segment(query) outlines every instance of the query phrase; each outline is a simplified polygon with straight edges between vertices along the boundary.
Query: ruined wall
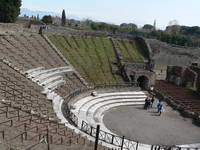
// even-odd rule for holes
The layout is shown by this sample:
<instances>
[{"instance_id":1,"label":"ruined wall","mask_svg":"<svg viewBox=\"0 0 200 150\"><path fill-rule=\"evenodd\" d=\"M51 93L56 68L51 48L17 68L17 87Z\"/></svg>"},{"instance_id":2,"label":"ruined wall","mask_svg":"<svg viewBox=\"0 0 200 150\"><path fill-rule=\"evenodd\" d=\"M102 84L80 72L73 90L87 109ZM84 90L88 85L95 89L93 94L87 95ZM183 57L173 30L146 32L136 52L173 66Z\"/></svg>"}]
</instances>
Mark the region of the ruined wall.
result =
<instances>
[{"instance_id":1,"label":"ruined wall","mask_svg":"<svg viewBox=\"0 0 200 150\"><path fill-rule=\"evenodd\" d=\"M84 36L82 37L86 36L99 37L106 37L109 35L105 32L90 32L81 30L77 30L65 27L59 26L48 25L48 28L42 32L45 34L50 35L66 35L64 36L68 35L79 36Z\"/></svg>"},{"instance_id":2,"label":"ruined wall","mask_svg":"<svg viewBox=\"0 0 200 150\"><path fill-rule=\"evenodd\" d=\"M134 39L136 42L136 44L141 51L142 54L147 58L146 62L125 62L125 61L120 52L119 48L116 43L115 45L115 41L116 40L112 39L113 47L115 51L116 56L118 60L118 66L125 81L132 82L136 83L140 77L144 77L147 78L148 82L146 88L148 89L151 85L155 85L156 75L154 71L153 73L154 66L154 62L151 58L152 54L151 53L151 49L148 43L144 38L138 37Z\"/></svg>"},{"instance_id":3,"label":"ruined wall","mask_svg":"<svg viewBox=\"0 0 200 150\"><path fill-rule=\"evenodd\" d=\"M160 70L161 69L166 70L168 65L173 66L189 66L191 63L200 58L200 55L199 48L183 47L173 46L169 44L162 42L158 40L153 39L149 39L147 40L150 45L153 52L153 58L155 61L156 69Z\"/></svg>"},{"instance_id":4,"label":"ruined wall","mask_svg":"<svg viewBox=\"0 0 200 150\"><path fill-rule=\"evenodd\" d=\"M23 31L23 25L18 24L4 23L0 23L0 34L10 33L21 32Z\"/></svg>"},{"instance_id":5,"label":"ruined wall","mask_svg":"<svg viewBox=\"0 0 200 150\"><path fill-rule=\"evenodd\" d=\"M152 52L151 48L149 44L144 38L140 37L137 37L135 38L138 48L139 46L141 50L142 48L142 53L145 57L149 59L149 62L152 58Z\"/></svg>"},{"instance_id":6,"label":"ruined wall","mask_svg":"<svg viewBox=\"0 0 200 150\"><path fill-rule=\"evenodd\" d=\"M197 72L191 68L190 67L174 66L168 66L167 69L167 80L170 82L180 86L195 87L196 87L196 86L198 79L199 76Z\"/></svg>"},{"instance_id":7,"label":"ruined wall","mask_svg":"<svg viewBox=\"0 0 200 150\"><path fill-rule=\"evenodd\" d=\"M194 87L195 87L197 82L198 76L198 74L196 72L189 68L187 68L184 73L183 77L185 86Z\"/></svg>"},{"instance_id":8,"label":"ruined wall","mask_svg":"<svg viewBox=\"0 0 200 150\"><path fill-rule=\"evenodd\" d=\"M29 29L28 26L25 24L26 25L22 24L6 23L0 23L0 35L11 35L15 34L28 33L38 33L39 29L40 26L35 25L31 25L31 26Z\"/></svg>"},{"instance_id":9,"label":"ruined wall","mask_svg":"<svg viewBox=\"0 0 200 150\"><path fill-rule=\"evenodd\" d=\"M197 89L199 92L200 94L200 66L195 66L197 67L191 66L190 68L198 74L196 85Z\"/></svg>"},{"instance_id":10,"label":"ruined wall","mask_svg":"<svg viewBox=\"0 0 200 150\"><path fill-rule=\"evenodd\" d=\"M200 94L200 74L197 81L197 89Z\"/></svg>"}]
</instances>

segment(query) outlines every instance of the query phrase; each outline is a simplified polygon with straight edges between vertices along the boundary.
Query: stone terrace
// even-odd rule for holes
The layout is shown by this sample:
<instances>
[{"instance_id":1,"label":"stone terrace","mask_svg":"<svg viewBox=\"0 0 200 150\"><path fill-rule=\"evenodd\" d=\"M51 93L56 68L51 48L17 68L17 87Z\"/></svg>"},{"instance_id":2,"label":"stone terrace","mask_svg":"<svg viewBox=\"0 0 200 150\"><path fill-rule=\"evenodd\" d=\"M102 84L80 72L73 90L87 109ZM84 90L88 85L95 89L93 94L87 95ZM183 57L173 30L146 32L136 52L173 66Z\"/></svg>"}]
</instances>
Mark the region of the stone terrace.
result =
<instances>
[{"instance_id":1,"label":"stone terrace","mask_svg":"<svg viewBox=\"0 0 200 150\"><path fill-rule=\"evenodd\" d=\"M24 72L28 70L40 67L44 67L46 69L50 69L59 67L63 67L68 65L46 41L42 36L35 34L31 34L27 35L23 34L24 35L0 36L0 55L2 58L0 61L0 116L1 119L0 124L0 140L4 142L5 148L12 147L15 149L26 149L32 147L41 150L46 148L45 143L48 139L53 149L65 149L88 150L93 149L94 143L74 132L75 131L62 124L61 124L54 111L52 103L44 94L42 94L43 87L26 78ZM76 88L84 87L84 85L75 72L70 74L66 73L63 77L66 83L61 86L56 88L55 92L63 98ZM99 150L103 150L107 148L99 146Z\"/></svg>"}]
</instances>

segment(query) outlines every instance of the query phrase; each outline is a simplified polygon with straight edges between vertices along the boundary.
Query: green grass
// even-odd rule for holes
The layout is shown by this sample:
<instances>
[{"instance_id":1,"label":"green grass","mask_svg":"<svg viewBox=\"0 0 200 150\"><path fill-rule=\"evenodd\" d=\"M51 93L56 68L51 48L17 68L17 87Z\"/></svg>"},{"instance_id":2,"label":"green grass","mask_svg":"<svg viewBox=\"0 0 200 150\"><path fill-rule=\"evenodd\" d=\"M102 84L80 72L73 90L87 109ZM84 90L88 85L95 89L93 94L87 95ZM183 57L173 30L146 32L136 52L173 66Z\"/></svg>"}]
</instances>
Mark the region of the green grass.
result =
<instances>
[{"instance_id":1,"label":"green grass","mask_svg":"<svg viewBox=\"0 0 200 150\"><path fill-rule=\"evenodd\" d=\"M110 40L106 38L92 38L72 37L66 36L52 35L54 36L49 36L49 38L54 44L68 60L76 69L82 76L84 78L91 84L96 84L111 83L115 84L116 83L123 83L122 77L117 75L112 72L112 70L113 62L117 62L115 54Z\"/></svg>"},{"instance_id":2,"label":"green grass","mask_svg":"<svg viewBox=\"0 0 200 150\"><path fill-rule=\"evenodd\" d=\"M141 52L140 48L139 50L134 41L128 42L126 42L122 40L118 40L117 43L120 49L122 55L125 61L130 62L144 62L145 58Z\"/></svg>"},{"instance_id":3,"label":"green grass","mask_svg":"<svg viewBox=\"0 0 200 150\"><path fill-rule=\"evenodd\" d=\"M109 38L97 37L90 37L85 38L76 36L72 36L51 35L53 36L49 36L49 38L54 44L68 60L76 69L87 82L91 84L98 84L111 83L115 84L118 83L122 83L124 82L121 76L117 75L113 72L113 68L117 68L113 63L117 62L113 47L112 48L112 43ZM130 62L142 62L146 59L145 58L141 53L134 42L134 41L130 42L126 42L118 39L117 43L120 49L121 53L124 58L125 61Z\"/></svg>"}]
</instances>

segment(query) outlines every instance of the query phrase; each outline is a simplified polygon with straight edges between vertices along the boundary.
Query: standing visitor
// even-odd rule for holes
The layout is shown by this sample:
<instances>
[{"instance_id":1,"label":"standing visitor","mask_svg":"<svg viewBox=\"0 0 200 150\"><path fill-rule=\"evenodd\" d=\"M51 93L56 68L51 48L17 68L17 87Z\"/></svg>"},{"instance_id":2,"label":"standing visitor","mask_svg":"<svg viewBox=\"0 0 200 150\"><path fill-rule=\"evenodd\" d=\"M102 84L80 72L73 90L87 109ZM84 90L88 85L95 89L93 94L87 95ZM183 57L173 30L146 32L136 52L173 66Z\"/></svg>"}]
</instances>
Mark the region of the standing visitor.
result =
<instances>
[{"instance_id":1,"label":"standing visitor","mask_svg":"<svg viewBox=\"0 0 200 150\"><path fill-rule=\"evenodd\" d=\"M154 96L151 98L151 109L153 106L154 100L155 102Z\"/></svg>"},{"instance_id":2,"label":"standing visitor","mask_svg":"<svg viewBox=\"0 0 200 150\"><path fill-rule=\"evenodd\" d=\"M159 99L157 102L157 112L159 112L160 104L161 106L161 101Z\"/></svg>"},{"instance_id":3,"label":"standing visitor","mask_svg":"<svg viewBox=\"0 0 200 150\"><path fill-rule=\"evenodd\" d=\"M145 100L144 109L147 109L148 105L148 96Z\"/></svg>"},{"instance_id":4,"label":"standing visitor","mask_svg":"<svg viewBox=\"0 0 200 150\"><path fill-rule=\"evenodd\" d=\"M154 93L154 88L151 84L150 88L150 92L153 96L154 95L153 91Z\"/></svg>"},{"instance_id":5,"label":"standing visitor","mask_svg":"<svg viewBox=\"0 0 200 150\"><path fill-rule=\"evenodd\" d=\"M149 110L151 106L151 100L152 99L148 98L147 105L147 110Z\"/></svg>"},{"instance_id":6,"label":"standing visitor","mask_svg":"<svg viewBox=\"0 0 200 150\"><path fill-rule=\"evenodd\" d=\"M161 116L161 113L164 112L164 109L162 104L160 104L158 114L159 112L159 116Z\"/></svg>"}]
</instances>

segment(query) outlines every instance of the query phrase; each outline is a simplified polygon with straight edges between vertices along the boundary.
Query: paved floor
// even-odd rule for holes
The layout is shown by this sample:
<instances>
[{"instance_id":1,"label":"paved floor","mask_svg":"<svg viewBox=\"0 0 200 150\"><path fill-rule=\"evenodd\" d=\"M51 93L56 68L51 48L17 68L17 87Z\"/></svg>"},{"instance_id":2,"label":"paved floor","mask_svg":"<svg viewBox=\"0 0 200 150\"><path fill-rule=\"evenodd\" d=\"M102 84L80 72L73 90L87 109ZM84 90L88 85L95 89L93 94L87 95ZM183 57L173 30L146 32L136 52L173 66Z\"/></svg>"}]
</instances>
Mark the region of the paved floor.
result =
<instances>
[{"instance_id":1,"label":"paved floor","mask_svg":"<svg viewBox=\"0 0 200 150\"><path fill-rule=\"evenodd\" d=\"M127 138L147 144L173 145L184 144L200 143L200 128L192 124L192 120L187 118L183 118L177 111L175 111L165 103L164 102L164 107L166 111L160 116L156 113L156 109L154 108L149 111L144 110L142 106L125 106L114 108L106 113L104 117L104 122L107 128L111 130L112 132L122 136L123 134Z\"/></svg>"}]
</instances>

